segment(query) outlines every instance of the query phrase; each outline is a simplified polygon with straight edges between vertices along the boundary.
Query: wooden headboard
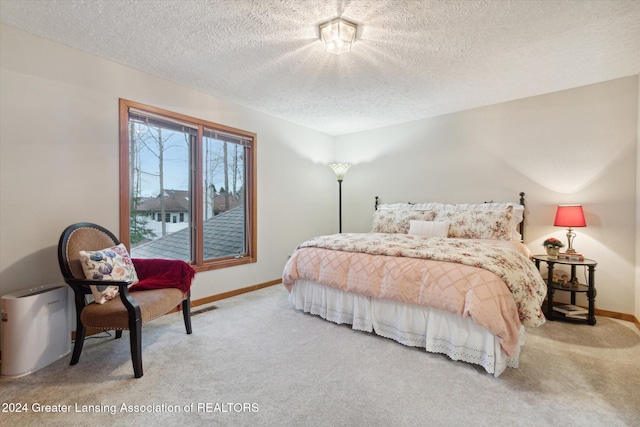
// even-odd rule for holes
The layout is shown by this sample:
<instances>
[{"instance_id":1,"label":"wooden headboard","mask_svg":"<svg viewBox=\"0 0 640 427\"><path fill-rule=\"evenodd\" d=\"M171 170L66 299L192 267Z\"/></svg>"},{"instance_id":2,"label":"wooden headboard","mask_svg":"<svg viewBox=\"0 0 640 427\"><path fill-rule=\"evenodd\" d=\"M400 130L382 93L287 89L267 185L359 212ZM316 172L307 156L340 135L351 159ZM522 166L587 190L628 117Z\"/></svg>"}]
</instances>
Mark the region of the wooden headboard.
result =
<instances>
[{"instance_id":1,"label":"wooden headboard","mask_svg":"<svg viewBox=\"0 0 640 427\"><path fill-rule=\"evenodd\" d=\"M523 219L518 226L518 230L522 237L523 242L524 240L524 221L525 215L523 211ZM525 192L520 192L519 195L520 196L519 200L519 204L523 206L524 208L525 204ZM375 196L375 202L374 209L376 210L378 209L379 201L379 196ZM408 202L409 204L413 204L414 203Z\"/></svg>"}]
</instances>

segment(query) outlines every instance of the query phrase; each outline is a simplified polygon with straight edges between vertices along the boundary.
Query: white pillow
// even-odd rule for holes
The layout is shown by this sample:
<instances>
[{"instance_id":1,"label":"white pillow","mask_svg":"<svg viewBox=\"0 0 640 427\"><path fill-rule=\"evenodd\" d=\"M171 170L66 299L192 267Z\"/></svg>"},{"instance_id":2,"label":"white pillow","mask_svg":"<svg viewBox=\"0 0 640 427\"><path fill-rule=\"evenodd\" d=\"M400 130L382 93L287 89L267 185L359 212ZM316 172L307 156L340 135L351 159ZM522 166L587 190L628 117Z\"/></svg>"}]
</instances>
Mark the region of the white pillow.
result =
<instances>
[{"instance_id":1,"label":"white pillow","mask_svg":"<svg viewBox=\"0 0 640 427\"><path fill-rule=\"evenodd\" d=\"M511 221L511 225L512 235L511 240L522 242L522 236L518 229L519 224L523 222L524 218L524 205L514 204L513 209L513 213Z\"/></svg>"},{"instance_id":2,"label":"white pillow","mask_svg":"<svg viewBox=\"0 0 640 427\"><path fill-rule=\"evenodd\" d=\"M449 226L448 222L444 221L429 221L411 220L408 235L417 235L427 237L447 237L448 233Z\"/></svg>"}]
</instances>

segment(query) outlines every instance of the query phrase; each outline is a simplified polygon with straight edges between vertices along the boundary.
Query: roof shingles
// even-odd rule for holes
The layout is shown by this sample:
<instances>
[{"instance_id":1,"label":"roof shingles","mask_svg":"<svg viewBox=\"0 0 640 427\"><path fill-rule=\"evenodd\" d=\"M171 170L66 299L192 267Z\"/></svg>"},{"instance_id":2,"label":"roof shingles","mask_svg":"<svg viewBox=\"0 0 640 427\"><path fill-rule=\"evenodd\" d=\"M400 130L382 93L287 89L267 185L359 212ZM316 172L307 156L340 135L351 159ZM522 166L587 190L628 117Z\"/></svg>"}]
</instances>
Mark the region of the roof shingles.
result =
<instances>
[{"instance_id":1,"label":"roof shingles","mask_svg":"<svg viewBox=\"0 0 640 427\"><path fill-rule=\"evenodd\" d=\"M204 221L203 225L204 259L210 259L237 255L245 252L244 211L243 205L222 213ZM132 248L131 254L133 258L147 258L178 259L189 262L191 261L190 227L178 231Z\"/></svg>"}]
</instances>

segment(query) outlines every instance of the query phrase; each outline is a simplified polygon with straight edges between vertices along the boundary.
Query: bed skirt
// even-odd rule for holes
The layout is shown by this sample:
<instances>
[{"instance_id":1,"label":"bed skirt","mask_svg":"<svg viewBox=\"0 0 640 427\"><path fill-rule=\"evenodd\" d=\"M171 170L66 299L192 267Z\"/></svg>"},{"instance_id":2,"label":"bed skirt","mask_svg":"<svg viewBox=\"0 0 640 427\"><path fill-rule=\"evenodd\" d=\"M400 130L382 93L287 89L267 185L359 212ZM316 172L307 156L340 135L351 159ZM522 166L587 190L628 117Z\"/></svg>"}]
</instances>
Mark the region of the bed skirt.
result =
<instances>
[{"instance_id":1,"label":"bed skirt","mask_svg":"<svg viewBox=\"0 0 640 427\"><path fill-rule=\"evenodd\" d=\"M471 318L466 318L438 309L388 300L380 300L339 290L306 280L297 280L289 295L289 301L298 309L338 324L350 324L354 330L373 332L380 336L392 339L406 346L425 348L427 352L446 354L451 359L479 365L497 378L507 367L517 368L520 350L524 342L524 325L520 329L519 340L514 354L511 358L502 352L498 339L486 329L475 324Z\"/></svg>"}]
</instances>

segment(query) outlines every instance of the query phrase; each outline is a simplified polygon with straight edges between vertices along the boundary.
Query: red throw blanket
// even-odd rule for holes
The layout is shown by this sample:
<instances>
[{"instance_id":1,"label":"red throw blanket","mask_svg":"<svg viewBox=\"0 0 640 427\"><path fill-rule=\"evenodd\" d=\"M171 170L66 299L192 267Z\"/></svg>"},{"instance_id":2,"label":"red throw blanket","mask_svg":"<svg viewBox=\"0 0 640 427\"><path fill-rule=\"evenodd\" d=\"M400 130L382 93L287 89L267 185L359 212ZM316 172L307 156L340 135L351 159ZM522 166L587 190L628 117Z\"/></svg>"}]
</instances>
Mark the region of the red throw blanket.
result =
<instances>
[{"instance_id":1,"label":"red throw blanket","mask_svg":"<svg viewBox=\"0 0 640 427\"><path fill-rule=\"evenodd\" d=\"M132 259L137 274L140 281L129 288L131 292L143 290L148 290L174 287L179 289L186 295L190 290L192 280L196 272L190 265L183 261L177 260L151 259Z\"/></svg>"}]
</instances>

